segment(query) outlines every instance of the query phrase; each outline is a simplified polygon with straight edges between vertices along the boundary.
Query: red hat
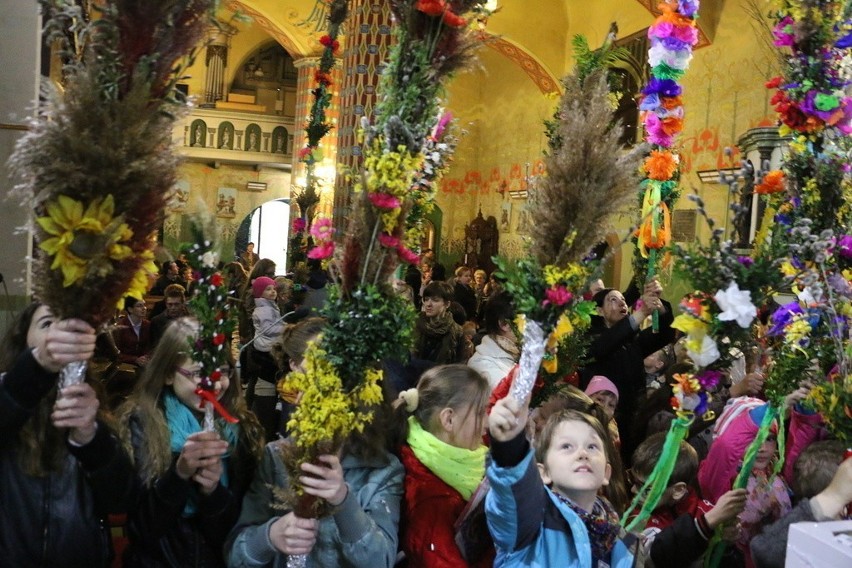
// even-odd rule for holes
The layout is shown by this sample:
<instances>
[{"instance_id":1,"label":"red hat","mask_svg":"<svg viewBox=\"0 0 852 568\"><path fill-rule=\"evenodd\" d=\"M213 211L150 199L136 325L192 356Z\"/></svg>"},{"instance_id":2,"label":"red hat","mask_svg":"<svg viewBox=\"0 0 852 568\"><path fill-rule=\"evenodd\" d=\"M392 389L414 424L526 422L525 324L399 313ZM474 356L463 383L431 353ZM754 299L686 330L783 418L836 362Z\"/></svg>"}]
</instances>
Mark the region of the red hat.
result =
<instances>
[{"instance_id":1,"label":"red hat","mask_svg":"<svg viewBox=\"0 0 852 568\"><path fill-rule=\"evenodd\" d=\"M264 276L262 276L255 279L252 284L252 290L254 298L260 298L268 286L275 286L275 281L271 278Z\"/></svg>"}]
</instances>

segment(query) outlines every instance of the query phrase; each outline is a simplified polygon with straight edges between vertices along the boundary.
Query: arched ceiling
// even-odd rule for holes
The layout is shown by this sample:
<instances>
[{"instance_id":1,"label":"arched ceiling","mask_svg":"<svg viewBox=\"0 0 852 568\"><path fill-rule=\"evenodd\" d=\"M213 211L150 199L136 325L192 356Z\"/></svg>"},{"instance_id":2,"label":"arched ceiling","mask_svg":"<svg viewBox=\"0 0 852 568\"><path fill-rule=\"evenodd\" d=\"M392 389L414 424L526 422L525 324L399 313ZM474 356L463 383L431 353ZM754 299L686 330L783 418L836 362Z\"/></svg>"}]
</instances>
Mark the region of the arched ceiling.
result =
<instances>
[{"instance_id":1,"label":"arched ceiling","mask_svg":"<svg viewBox=\"0 0 852 568\"><path fill-rule=\"evenodd\" d=\"M603 40L611 20L619 23L621 37L629 35L647 27L656 15L658 0L637 0L633 3L622 0L539 0L523 2L515 0L499 1L500 10L488 20L487 32L494 37L485 44L510 59L521 67L542 92L552 92L559 88L558 78L568 72L572 64L570 42L575 33L584 33L592 46ZM317 30L318 0L226 0L225 7L229 10L250 16L258 26L275 39L296 59L319 54L321 49L318 41L324 30L322 25ZM701 0L701 16L698 21L701 32L700 46L709 44L713 38L725 0Z\"/></svg>"}]
</instances>

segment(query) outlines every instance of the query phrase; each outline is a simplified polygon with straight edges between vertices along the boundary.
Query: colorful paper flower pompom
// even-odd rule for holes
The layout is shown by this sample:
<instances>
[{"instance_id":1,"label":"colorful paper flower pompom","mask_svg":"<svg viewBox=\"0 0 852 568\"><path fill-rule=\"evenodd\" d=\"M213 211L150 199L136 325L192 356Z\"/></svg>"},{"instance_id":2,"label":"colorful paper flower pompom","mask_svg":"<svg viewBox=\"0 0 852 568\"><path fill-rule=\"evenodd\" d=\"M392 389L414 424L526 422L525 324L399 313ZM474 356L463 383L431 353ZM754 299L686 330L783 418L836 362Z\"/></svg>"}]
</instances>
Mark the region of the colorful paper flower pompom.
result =
<instances>
[{"instance_id":1,"label":"colorful paper flower pompom","mask_svg":"<svg viewBox=\"0 0 852 568\"><path fill-rule=\"evenodd\" d=\"M404 262L411 265L417 265L420 261L420 257L415 253L406 247L402 245L400 245L397 250L400 259Z\"/></svg>"},{"instance_id":2,"label":"colorful paper flower pompom","mask_svg":"<svg viewBox=\"0 0 852 568\"><path fill-rule=\"evenodd\" d=\"M335 244L332 242L328 242L319 245L311 249L307 254L308 258L316 260L324 260L329 258L333 256L335 248Z\"/></svg>"},{"instance_id":3,"label":"colorful paper flower pompom","mask_svg":"<svg viewBox=\"0 0 852 568\"><path fill-rule=\"evenodd\" d=\"M393 195L386 193L382 193L369 193L368 198L373 205L374 206L380 209L390 210L395 209L401 206L401 202L399 198Z\"/></svg>"},{"instance_id":4,"label":"colorful paper flower pompom","mask_svg":"<svg viewBox=\"0 0 852 568\"><path fill-rule=\"evenodd\" d=\"M852 235L842 235L837 241L836 247L838 256L848 259L852 259Z\"/></svg>"},{"instance_id":5,"label":"colorful paper flower pompom","mask_svg":"<svg viewBox=\"0 0 852 568\"><path fill-rule=\"evenodd\" d=\"M331 241L335 230L332 225L332 220L329 218L319 218L314 221L309 233L318 241L322 242Z\"/></svg>"},{"instance_id":6,"label":"colorful paper flower pompom","mask_svg":"<svg viewBox=\"0 0 852 568\"><path fill-rule=\"evenodd\" d=\"M334 52L338 51L339 45L339 41L326 34L320 38L320 44L327 48L332 50Z\"/></svg>"},{"instance_id":7,"label":"colorful paper flower pompom","mask_svg":"<svg viewBox=\"0 0 852 568\"><path fill-rule=\"evenodd\" d=\"M785 183L785 177L783 172L779 170L774 170L767 173L764 177L762 182L755 187L755 193L762 194L771 194L783 192L786 188Z\"/></svg>"},{"instance_id":8,"label":"colorful paper flower pompom","mask_svg":"<svg viewBox=\"0 0 852 568\"><path fill-rule=\"evenodd\" d=\"M672 178L678 167L677 157L668 151L658 151L654 150L650 155L645 162L644 167L650 179L661 181L666 181Z\"/></svg>"},{"instance_id":9,"label":"colorful paper flower pompom","mask_svg":"<svg viewBox=\"0 0 852 568\"><path fill-rule=\"evenodd\" d=\"M395 249L400 245L400 238L390 235L386 233L381 233L378 237L380 244L385 247Z\"/></svg>"}]
</instances>

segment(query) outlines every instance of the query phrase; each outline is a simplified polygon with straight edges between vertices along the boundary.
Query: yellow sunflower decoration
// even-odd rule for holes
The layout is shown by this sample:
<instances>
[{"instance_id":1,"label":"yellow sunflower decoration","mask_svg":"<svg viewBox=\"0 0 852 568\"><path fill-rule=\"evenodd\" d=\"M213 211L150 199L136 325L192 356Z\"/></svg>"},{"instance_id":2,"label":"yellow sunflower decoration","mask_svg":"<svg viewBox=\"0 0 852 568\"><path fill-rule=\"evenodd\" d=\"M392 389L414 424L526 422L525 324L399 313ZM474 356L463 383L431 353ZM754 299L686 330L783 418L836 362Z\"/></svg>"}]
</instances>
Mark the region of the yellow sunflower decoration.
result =
<instances>
[{"instance_id":1,"label":"yellow sunflower decoration","mask_svg":"<svg viewBox=\"0 0 852 568\"><path fill-rule=\"evenodd\" d=\"M81 202L63 195L46 205L46 216L37 218L37 223L50 236L38 246L52 257L51 269L61 269L63 276L63 287L69 287L81 282L90 270L103 277L113 271L112 262L124 260L134 253L127 244L134 234L120 216L114 217L114 197L110 194L102 198L96 198L86 206Z\"/></svg>"}]
</instances>

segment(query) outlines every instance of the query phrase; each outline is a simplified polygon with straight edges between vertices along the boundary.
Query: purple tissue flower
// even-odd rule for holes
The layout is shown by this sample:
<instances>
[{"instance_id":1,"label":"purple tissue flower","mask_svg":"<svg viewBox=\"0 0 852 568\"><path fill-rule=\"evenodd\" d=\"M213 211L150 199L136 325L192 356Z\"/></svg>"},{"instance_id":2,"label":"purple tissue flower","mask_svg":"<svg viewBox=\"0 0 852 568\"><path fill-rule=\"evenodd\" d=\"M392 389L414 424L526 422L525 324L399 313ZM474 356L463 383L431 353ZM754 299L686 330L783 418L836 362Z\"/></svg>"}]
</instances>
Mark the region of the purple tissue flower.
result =
<instances>
[{"instance_id":1,"label":"purple tissue flower","mask_svg":"<svg viewBox=\"0 0 852 568\"><path fill-rule=\"evenodd\" d=\"M803 311L797 300L780 307L770 315L770 328L767 333L769 336L775 336L783 334L785 327L797 316L802 314Z\"/></svg>"},{"instance_id":2,"label":"purple tissue flower","mask_svg":"<svg viewBox=\"0 0 852 568\"><path fill-rule=\"evenodd\" d=\"M695 377L704 390L708 390L713 389L720 381L722 377L721 371L705 369L698 373Z\"/></svg>"},{"instance_id":3,"label":"purple tissue flower","mask_svg":"<svg viewBox=\"0 0 852 568\"><path fill-rule=\"evenodd\" d=\"M751 257L745 256L738 256L737 259L740 264L747 268L751 267L754 263L754 261Z\"/></svg>"},{"instance_id":4,"label":"purple tissue flower","mask_svg":"<svg viewBox=\"0 0 852 568\"><path fill-rule=\"evenodd\" d=\"M678 11L683 15L692 19L697 12L699 8L699 0L678 0Z\"/></svg>"},{"instance_id":5,"label":"purple tissue flower","mask_svg":"<svg viewBox=\"0 0 852 568\"><path fill-rule=\"evenodd\" d=\"M852 235L843 235L838 239L837 244L837 252L842 258L852 259Z\"/></svg>"},{"instance_id":6,"label":"purple tissue flower","mask_svg":"<svg viewBox=\"0 0 852 568\"><path fill-rule=\"evenodd\" d=\"M671 79L661 79L654 77L652 77L642 91L644 95L658 94L659 96L674 97L681 95L682 91L682 87L675 81Z\"/></svg>"}]
</instances>

